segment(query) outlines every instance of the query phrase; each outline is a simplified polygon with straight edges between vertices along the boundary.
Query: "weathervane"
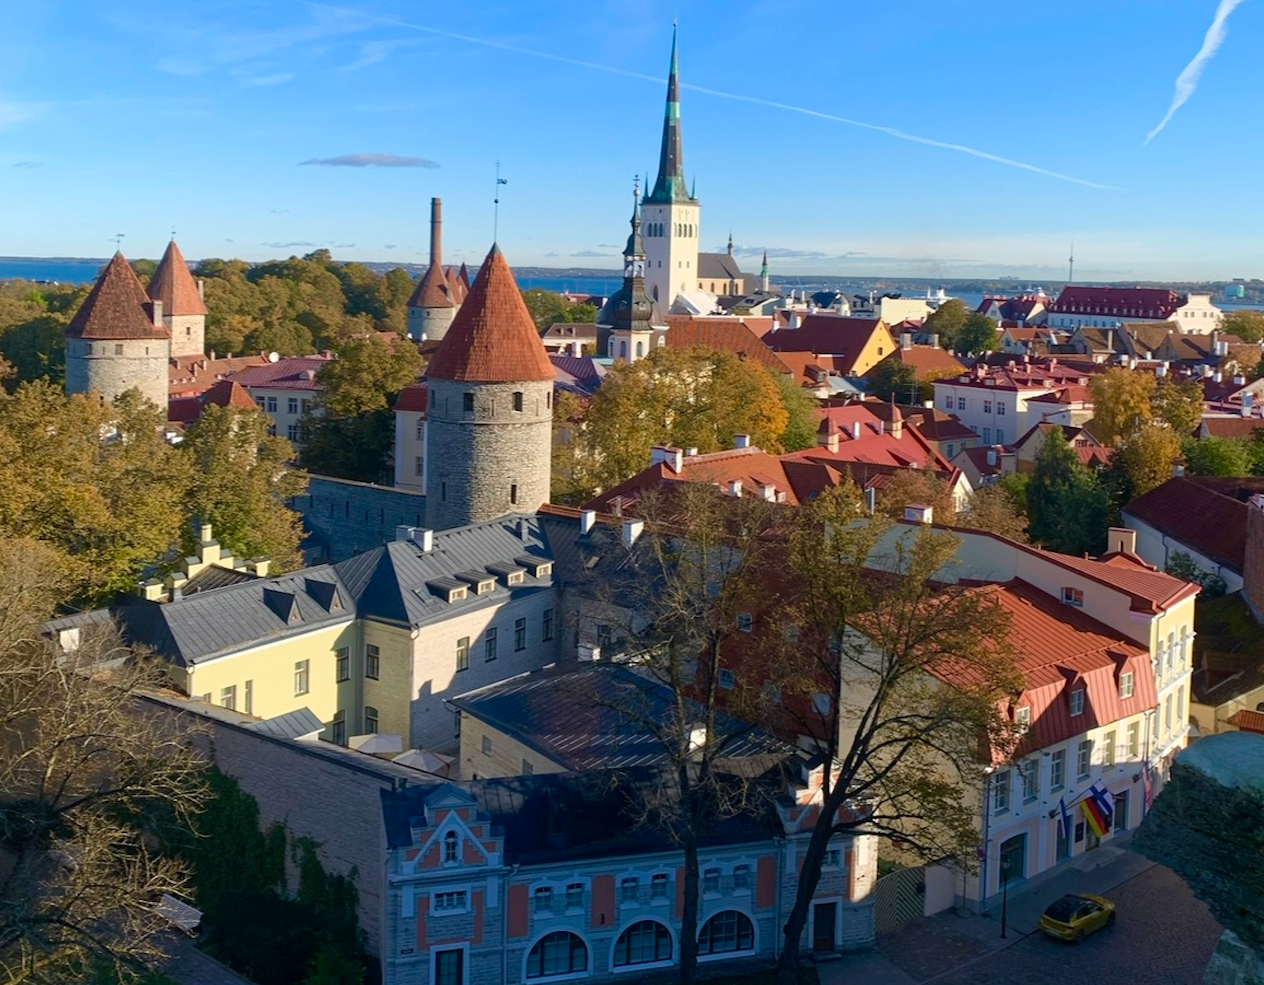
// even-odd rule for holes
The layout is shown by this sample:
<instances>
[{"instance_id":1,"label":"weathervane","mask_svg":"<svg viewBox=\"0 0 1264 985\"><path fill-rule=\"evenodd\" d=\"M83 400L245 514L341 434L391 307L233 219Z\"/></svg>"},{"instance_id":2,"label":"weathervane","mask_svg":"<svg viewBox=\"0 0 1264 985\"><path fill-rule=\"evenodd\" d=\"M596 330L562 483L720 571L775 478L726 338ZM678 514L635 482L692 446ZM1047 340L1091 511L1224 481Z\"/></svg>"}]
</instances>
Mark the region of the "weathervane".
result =
<instances>
[{"instance_id":1,"label":"weathervane","mask_svg":"<svg viewBox=\"0 0 1264 985\"><path fill-rule=\"evenodd\" d=\"M116 251L121 253L121 242L125 235L124 233L120 232L115 234L114 238L116 243Z\"/></svg>"},{"instance_id":2,"label":"weathervane","mask_svg":"<svg viewBox=\"0 0 1264 985\"><path fill-rule=\"evenodd\" d=\"M498 224L499 194L500 186L507 184L507 179L500 177L500 171L501 165L498 159L496 163L496 182L494 202L494 228L493 243L498 242Z\"/></svg>"}]
</instances>

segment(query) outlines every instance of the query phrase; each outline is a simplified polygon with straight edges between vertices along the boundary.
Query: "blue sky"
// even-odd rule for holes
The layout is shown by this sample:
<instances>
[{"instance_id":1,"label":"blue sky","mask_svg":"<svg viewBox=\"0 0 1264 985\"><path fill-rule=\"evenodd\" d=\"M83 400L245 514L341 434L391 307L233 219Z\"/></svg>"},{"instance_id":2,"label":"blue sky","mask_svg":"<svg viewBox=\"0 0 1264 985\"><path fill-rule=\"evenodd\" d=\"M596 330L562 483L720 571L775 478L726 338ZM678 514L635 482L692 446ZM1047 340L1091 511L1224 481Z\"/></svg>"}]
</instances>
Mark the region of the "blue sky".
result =
<instances>
[{"instance_id":1,"label":"blue sky","mask_svg":"<svg viewBox=\"0 0 1264 985\"><path fill-rule=\"evenodd\" d=\"M656 166L672 20L679 19L686 172L696 177L705 249L722 249L730 229L749 269L767 247L774 272L1061 278L1074 240L1077 276L1096 279L1264 277L1264 198L1259 191L1264 138L1257 111L1264 75L1257 51L1264 23L1264 0L677 0L500 0L440 4L415 0L208 0L155 4L129 0L13 0L0 30L0 255L108 255L117 231L129 256L159 256L173 227L187 257L236 256L254 260L328 247L345 260L424 260L429 196L445 200L445 260L479 259L490 245L496 161L504 174L499 239L511 265L614 267L627 230L632 176ZM1220 8L1216 37L1182 85L1187 99L1146 143L1172 106L1178 78L1200 50ZM384 154L409 166L351 166L318 162Z\"/></svg>"}]
</instances>

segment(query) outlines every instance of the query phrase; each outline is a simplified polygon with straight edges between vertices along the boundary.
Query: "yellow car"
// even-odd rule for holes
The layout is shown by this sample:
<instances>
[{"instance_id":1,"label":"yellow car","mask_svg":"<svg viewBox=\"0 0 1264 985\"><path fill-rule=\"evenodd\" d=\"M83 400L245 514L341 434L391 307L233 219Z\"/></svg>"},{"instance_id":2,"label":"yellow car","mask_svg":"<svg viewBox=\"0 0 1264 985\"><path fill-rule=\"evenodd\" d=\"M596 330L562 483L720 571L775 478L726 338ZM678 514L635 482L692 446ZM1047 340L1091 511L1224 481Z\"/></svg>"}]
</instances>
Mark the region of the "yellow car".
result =
<instances>
[{"instance_id":1,"label":"yellow car","mask_svg":"<svg viewBox=\"0 0 1264 985\"><path fill-rule=\"evenodd\" d=\"M1116 907L1111 901L1101 896L1086 894L1074 894L1064 896L1053 903L1045 910L1040 920L1041 931L1060 939L1077 943L1084 937L1106 926L1113 924L1116 916Z\"/></svg>"}]
</instances>

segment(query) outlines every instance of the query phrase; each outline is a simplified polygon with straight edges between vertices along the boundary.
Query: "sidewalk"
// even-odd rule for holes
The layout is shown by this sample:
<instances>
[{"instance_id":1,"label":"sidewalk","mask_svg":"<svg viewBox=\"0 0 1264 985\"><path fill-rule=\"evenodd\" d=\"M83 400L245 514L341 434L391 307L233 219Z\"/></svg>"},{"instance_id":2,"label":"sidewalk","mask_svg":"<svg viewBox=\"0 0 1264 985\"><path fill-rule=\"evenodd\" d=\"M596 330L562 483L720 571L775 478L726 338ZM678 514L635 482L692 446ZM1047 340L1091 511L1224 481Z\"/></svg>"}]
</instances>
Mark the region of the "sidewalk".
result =
<instances>
[{"instance_id":1,"label":"sidewalk","mask_svg":"<svg viewBox=\"0 0 1264 985\"><path fill-rule=\"evenodd\" d=\"M880 938L875 951L851 955L817 966L821 985L843 985L862 981L869 985L921 985L986 955L1005 948L1038 931L1040 915L1049 903L1068 892L1103 894L1153 867L1155 863L1128 850L1130 835L1078 857L1074 862L1026 881L1010 890L1007 908L1007 937L1001 938L1001 898L988 901L989 913L959 916L952 910L914 922L896 932Z\"/></svg>"}]
</instances>

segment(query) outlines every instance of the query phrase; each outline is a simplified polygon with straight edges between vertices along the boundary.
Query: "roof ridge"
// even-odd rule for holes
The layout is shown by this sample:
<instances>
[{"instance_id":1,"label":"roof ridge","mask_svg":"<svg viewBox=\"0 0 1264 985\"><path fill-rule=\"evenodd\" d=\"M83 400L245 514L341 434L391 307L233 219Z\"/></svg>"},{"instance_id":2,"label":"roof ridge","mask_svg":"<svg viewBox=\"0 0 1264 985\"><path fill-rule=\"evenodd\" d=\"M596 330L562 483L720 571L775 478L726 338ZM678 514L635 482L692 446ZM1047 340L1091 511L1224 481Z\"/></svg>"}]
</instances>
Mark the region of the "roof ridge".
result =
<instances>
[{"instance_id":1,"label":"roof ridge","mask_svg":"<svg viewBox=\"0 0 1264 985\"><path fill-rule=\"evenodd\" d=\"M102 271L92 289L66 330L66 336L90 339L170 339L170 331L162 324L154 324L151 314L152 303L131 266L119 250Z\"/></svg>"},{"instance_id":2,"label":"roof ridge","mask_svg":"<svg viewBox=\"0 0 1264 985\"><path fill-rule=\"evenodd\" d=\"M208 312L196 282L174 238L170 242L149 282L147 293L150 298L162 302L162 312L164 316L204 315Z\"/></svg>"}]
</instances>

